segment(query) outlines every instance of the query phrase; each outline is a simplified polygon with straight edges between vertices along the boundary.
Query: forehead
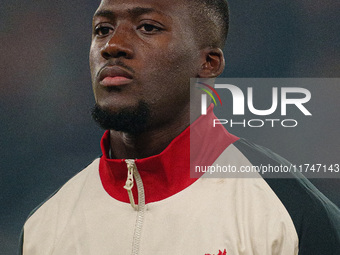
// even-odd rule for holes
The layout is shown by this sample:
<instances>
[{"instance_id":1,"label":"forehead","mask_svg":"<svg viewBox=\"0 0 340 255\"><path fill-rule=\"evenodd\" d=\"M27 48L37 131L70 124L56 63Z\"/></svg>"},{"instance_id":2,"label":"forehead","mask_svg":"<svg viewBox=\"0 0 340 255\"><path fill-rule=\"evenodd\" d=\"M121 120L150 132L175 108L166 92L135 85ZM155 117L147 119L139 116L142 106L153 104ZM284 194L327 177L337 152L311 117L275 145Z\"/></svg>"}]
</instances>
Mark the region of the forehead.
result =
<instances>
[{"instance_id":1,"label":"forehead","mask_svg":"<svg viewBox=\"0 0 340 255\"><path fill-rule=\"evenodd\" d=\"M189 21L190 14L189 12L190 8L187 8L187 1L181 0L102 0L95 14L105 11L110 11L117 15L121 14L126 15L134 15L143 14L146 12L150 13L153 12L167 16L171 18L178 18L185 22Z\"/></svg>"}]
</instances>

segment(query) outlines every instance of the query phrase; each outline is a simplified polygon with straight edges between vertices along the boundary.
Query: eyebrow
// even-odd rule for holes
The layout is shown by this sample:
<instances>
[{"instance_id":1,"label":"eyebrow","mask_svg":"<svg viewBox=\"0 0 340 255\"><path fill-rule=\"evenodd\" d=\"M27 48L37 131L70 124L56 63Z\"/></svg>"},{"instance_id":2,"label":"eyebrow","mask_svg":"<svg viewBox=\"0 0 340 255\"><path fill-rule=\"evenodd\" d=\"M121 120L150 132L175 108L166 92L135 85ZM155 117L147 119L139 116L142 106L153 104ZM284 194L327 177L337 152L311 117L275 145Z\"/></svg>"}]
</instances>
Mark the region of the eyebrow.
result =
<instances>
[{"instance_id":1,"label":"eyebrow","mask_svg":"<svg viewBox=\"0 0 340 255\"><path fill-rule=\"evenodd\" d=\"M100 10L102 11L97 11L94 15L93 17L95 18L96 17L105 17L109 18L114 17L114 13L112 11L106 10Z\"/></svg>"},{"instance_id":2,"label":"eyebrow","mask_svg":"<svg viewBox=\"0 0 340 255\"><path fill-rule=\"evenodd\" d=\"M135 17L141 16L141 15L154 12L156 13L163 14L163 15L165 14L152 8L138 7L134 7L136 8L128 9L127 11L129 14ZM97 11L94 15L94 19L96 17L101 17L112 18L116 16L114 12L110 10L99 10L101 11Z\"/></svg>"}]
</instances>

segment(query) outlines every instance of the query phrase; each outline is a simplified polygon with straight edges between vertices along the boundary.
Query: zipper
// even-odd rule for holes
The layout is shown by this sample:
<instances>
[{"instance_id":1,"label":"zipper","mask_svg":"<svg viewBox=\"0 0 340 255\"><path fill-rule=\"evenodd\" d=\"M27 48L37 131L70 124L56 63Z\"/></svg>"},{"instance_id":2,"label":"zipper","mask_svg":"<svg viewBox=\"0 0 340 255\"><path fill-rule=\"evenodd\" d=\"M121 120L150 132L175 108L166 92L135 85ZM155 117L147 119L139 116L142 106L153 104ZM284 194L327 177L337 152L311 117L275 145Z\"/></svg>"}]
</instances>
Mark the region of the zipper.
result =
<instances>
[{"instance_id":1,"label":"zipper","mask_svg":"<svg viewBox=\"0 0 340 255\"><path fill-rule=\"evenodd\" d=\"M128 170L128 174L125 186L123 187L127 190L129 197L130 203L133 209L137 211L137 215L134 234L133 240L133 244L132 255L138 255L139 253L140 244L142 228L144 220L145 215L145 195L144 190L143 183L134 160L132 159L125 160ZM137 185L138 199L138 205L136 205L133 197L132 188L134 185L134 179Z\"/></svg>"}]
</instances>

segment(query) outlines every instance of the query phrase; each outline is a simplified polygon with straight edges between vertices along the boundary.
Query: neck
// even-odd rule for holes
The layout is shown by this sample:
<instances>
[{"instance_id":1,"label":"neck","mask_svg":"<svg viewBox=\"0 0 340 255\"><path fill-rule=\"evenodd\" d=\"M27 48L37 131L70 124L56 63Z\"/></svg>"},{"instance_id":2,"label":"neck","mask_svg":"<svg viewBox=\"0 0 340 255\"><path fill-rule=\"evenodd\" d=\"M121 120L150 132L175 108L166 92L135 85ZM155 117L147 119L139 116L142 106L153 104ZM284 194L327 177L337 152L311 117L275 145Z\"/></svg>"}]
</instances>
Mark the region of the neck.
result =
<instances>
[{"instance_id":1,"label":"neck","mask_svg":"<svg viewBox=\"0 0 340 255\"><path fill-rule=\"evenodd\" d=\"M156 128L150 129L138 135L133 135L126 133L110 130L110 145L112 158L120 159L131 158L137 159L144 158L156 155L162 152L171 142L175 138L182 132L190 125L190 111L183 111L180 117L177 115L175 120L167 123L161 126Z\"/></svg>"}]
</instances>

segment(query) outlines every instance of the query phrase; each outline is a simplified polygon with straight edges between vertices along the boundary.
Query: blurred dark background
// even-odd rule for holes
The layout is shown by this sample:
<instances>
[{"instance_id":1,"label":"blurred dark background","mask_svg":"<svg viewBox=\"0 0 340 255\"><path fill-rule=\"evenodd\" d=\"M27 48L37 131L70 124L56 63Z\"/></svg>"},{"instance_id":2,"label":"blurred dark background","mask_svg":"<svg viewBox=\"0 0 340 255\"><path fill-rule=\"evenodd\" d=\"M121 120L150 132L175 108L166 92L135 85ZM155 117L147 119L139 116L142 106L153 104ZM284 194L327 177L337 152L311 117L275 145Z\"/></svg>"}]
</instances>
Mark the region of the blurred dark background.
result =
<instances>
[{"instance_id":1,"label":"blurred dark background","mask_svg":"<svg viewBox=\"0 0 340 255\"><path fill-rule=\"evenodd\" d=\"M88 57L91 35L91 18L100 1L80 0L68 1L64 0L54 1L31 0L25 1L12 0L0 2L0 51L1 55L0 68L1 72L0 87L0 130L1 134L0 159L0 253L4 255L16 254L19 234L29 212L47 197L100 154L99 141L103 132L92 121L89 112L94 102L91 87ZM225 53L227 66L223 77L295 77L334 78L340 76L340 2L336 0L260 0L253 1L239 0L230 0L231 16L231 28ZM303 159L304 163L331 154L335 163L339 163L339 105L340 88L335 86L331 88L320 89L324 99L324 104L332 106L325 109L321 103L319 110L325 118L309 128L290 130L288 134L270 135L265 132L258 132L251 134L241 134L249 139L272 149L293 162ZM335 204L340 205L340 179L314 179L312 180ZM326 132L322 129L329 127Z\"/></svg>"}]
</instances>

